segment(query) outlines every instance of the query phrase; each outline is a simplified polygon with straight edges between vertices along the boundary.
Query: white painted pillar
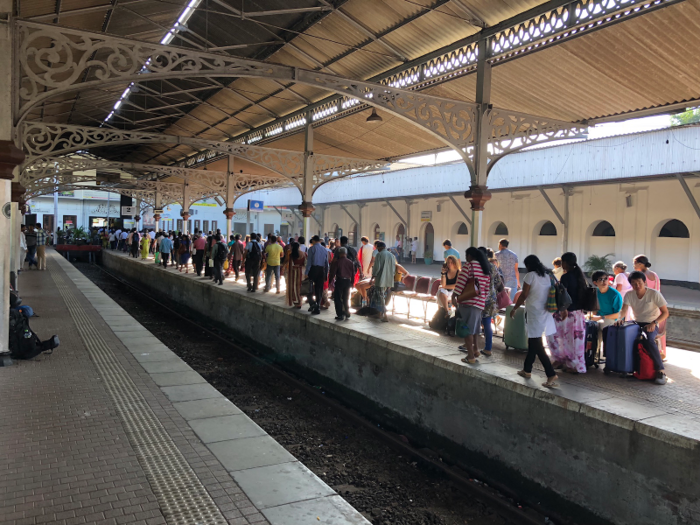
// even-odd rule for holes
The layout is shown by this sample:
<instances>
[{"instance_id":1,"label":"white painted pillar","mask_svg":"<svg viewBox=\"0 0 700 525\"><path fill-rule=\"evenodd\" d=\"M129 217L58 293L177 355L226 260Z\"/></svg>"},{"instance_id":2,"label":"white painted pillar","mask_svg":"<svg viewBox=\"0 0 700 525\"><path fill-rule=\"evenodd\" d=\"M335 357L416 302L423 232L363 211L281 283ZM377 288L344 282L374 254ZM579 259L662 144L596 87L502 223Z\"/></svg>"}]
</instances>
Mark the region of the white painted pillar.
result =
<instances>
[{"instance_id":1,"label":"white painted pillar","mask_svg":"<svg viewBox=\"0 0 700 525\"><path fill-rule=\"evenodd\" d=\"M471 212L472 225L471 242L471 246L475 247L484 246L485 244L483 241L483 210L478 210L472 209Z\"/></svg>"},{"instance_id":2,"label":"white painted pillar","mask_svg":"<svg viewBox=\"0 0 700 525\"><path fill-rule=\"evenodd\" d=\"M232 223L232 219L235 213L233 208L236 195L235 196L236 177L234 171L234 156L230 155L228 157L227 183L226 196L226 208L223 213L226 217L226 240L227 242L233 232Z\"/></svg>"},{"instance_id":3,"label":"white painted pillar","mask_svg":"<svg viewBox=\"0 0 700 525\"><path fill-rule=\"evenodd\" d=\"M181 214L183 222L183 233L185 234L189 233L188 229L188 222L190 214L190 209L189 211L190 203L190 190L189 185L186 181L183 185L183 200Z\"/></svg>"},{"instance_id":4,"label":"white painted pillar","mask_svg":"<svg viewBox=\"0 0 700 525\"><path fill-rule=\"evenodd\" d=\"M314 165L313 156L313 137L312 116L309 112L306 117L305 134L304 170L302 203L299 208L303 217L303 235L308 243L311 236L311 214L315 211L312 203L313 189L313 169Z\"/></svg>"},{"instance_id":5,"label":"white painted pillar","mask_svg":"<svg viewBox=\"0 0 700 525\"><path fill-rule=\"evenodd\" d=\"M10 272L17 270L9 248L13 245L13 216L12 209L17 206L11 204L12 197L11 182L18 174L17 166L24 160L24 155L13 142L13 121L12 106L13 78L17 73L14 69L12 37L13 33L12 28L13 0L0 0L0 73L0 108L0 243L5 249L0 250L0 288L2 292L0 299L0 354L8 352L9 328L9 306Z\"/></svg>"}]
</instances>

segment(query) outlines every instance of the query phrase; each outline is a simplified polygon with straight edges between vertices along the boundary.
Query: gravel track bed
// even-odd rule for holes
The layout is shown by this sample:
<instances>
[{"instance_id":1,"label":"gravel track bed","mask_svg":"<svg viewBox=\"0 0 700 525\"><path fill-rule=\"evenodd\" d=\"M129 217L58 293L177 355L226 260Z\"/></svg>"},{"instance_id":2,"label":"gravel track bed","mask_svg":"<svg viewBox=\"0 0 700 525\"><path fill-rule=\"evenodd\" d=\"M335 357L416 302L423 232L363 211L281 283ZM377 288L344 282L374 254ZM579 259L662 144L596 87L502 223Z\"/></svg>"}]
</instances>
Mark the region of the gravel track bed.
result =
<instances>
[{"instance_id":1,"label":"gravel track bed","mask_svg":"<svg viewBox=\"0 0 700 525\"><path fill-rule=\"evenodd\" d=\"M192 324L183 321L112 278L93 265L78 262L74 265L138 321L251 418L291 453L341 495L375 525L504 525L510 522L482 503L470 498L442 473L421 464L392 448L368 430L335 413L333 409L302 391L279 380L263 366ZM187 317L201 323L205 321L192 314ZM183 311L164 301L176 311Z\"/></svg>"}]
</instances>

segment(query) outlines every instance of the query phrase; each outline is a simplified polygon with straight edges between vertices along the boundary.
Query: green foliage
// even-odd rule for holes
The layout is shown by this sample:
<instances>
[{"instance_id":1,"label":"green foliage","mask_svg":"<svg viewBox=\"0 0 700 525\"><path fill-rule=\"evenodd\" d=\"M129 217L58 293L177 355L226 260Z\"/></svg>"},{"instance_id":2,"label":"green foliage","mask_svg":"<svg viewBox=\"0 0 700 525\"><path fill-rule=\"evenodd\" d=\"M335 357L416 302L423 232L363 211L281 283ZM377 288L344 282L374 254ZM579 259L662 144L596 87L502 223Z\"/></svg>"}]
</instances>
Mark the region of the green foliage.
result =
<instances>
[{"instance_id":1,"label":"green foliage","mask_svg":"<svg viewBox=\"0 0 700 525\"><path fill-rule=\"evenodd\" d=\"M88 232L82 226L77 228L76 228L72 231L72 235L74 239L86 239L90 236L88 236Z\"/></svg>"},{"instance_id":2,"label":"green foliage","mask_svg":"<svg viewBox=\"0 0 700 525\"><path fill-rule=\"evenodd\" d=\"M700 108L695 108L693 109L689 109L684 112L671 116L671 120L672 126L677 126L698 123L700 123Z\"/></svg>"},{"instance_id":3,"label":"green foliage","mask_svg":"<svg viewBox=\"0 0 700 525\"><path fill-rule=\"evenodd\" d=\"M589 274L589 275L596 271L604 271L610 274L613 270L612 265L612 261L610 258L615 254L607 254L603 256L592 255L586 260L583 266L583 270Z\"/></svg>"}]
</instances>

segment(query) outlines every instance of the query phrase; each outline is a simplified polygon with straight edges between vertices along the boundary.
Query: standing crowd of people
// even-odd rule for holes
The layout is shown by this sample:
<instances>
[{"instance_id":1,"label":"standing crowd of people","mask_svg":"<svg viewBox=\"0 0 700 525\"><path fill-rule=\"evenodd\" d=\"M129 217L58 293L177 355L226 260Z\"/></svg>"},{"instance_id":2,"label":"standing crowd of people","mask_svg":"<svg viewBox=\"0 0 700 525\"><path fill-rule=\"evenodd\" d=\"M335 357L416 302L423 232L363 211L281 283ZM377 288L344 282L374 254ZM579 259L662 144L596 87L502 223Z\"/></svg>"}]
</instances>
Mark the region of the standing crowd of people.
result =
<instances>
[{"instance_id":1,"label":"standing crowd of people","mask_svg":"<svg viewBox=\"0 0 700 525\"><path fill-rule=\"evenodd\" d=\"M666 353L665 324L669 314L666 302L660 292L660 278L650 269L651 264L645 254L634 257L634 271L628 274L625 262L615 262L613 276L599 270L592 274L593 287L589 285L574 253L568 251L553 261L553 269L547 269L536 255L529 255L523 261L526 271L521 281L518 256L511 250L507 239L501 239L497 252L485 247L469 247L462 258L448 239L444 241L444 262L437 297L439 314L449 318L456 315L464 342L458 349L466 353L463 362L473 365L481 355L491 356L493 341L493 325L501 320L496 316L501 309L499 297L513 304L512 317L520 306L525 306L528 352L520 376L530 378L535 357L540 359L547 375L546 387L557 387L557 370L575 374L586 373L586 318L600 322L603 342L608 326L634 321L647 333L659 385L666 382L663 362ZM380 239L370 244L368 237L362 237L359 249L349 246L345 235L337 240L313 236L307 243L304 237L296 235L285 240L274 234L231 235L228 242L219 230L206 233L197 231L192 235L173 232L135 231L105 231L108 245L144 259L154 252L158 264L189 274L191 261L193 272L220 285L231 273L238 281L242 272L249 292L254 294L262 281L264 292L281 293L281 278L286 282L286 305L300 310L305 297L312 316L329 308L333 299L337 321L349 319L351 290L357 290L352 302L359 313L387 321L387 306L393 293L401 290L408 273L398 261L402 246L387 247ZM552 312L548 306L557 282L568 295L570 302L565 308ZM543 335L547 341L552 360L544 350ZM596 297L595 310L591 309L591 294ZM483 332L484 346L480 350L478 340Z\"/></svg>"}]
</instances>

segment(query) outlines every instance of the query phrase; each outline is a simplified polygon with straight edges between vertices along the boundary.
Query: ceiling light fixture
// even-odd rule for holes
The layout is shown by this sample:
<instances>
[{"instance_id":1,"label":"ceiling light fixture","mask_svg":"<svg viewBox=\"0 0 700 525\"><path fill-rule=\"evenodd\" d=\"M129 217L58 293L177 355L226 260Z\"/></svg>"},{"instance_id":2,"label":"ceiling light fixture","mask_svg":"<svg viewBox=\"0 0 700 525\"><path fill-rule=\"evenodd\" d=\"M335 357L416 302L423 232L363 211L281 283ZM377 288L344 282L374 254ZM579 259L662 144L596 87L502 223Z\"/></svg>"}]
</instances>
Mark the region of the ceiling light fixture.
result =
<instances>
[{"instance_id":1,"label":"ceiling light fixture","mask_svg":"<svg viewBox=\"0 0 700 525\"><path fill-rule=\"evenodd\" d=\"M381 122L383 121L382 117L377 114L376 109L377 108L373 108L372 111L371 115L366 119L366 122L371 122L369 123L377 122Z\"/></svg>"}]
</instances>

